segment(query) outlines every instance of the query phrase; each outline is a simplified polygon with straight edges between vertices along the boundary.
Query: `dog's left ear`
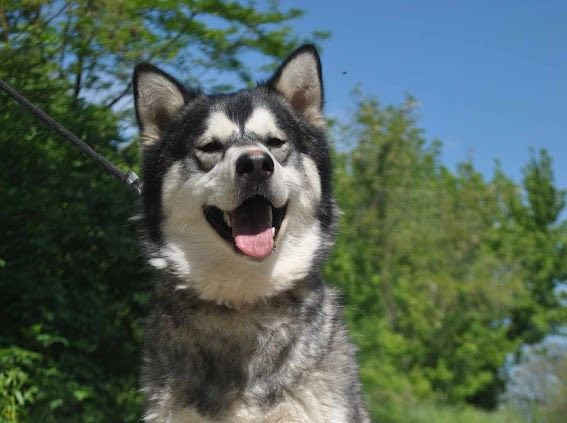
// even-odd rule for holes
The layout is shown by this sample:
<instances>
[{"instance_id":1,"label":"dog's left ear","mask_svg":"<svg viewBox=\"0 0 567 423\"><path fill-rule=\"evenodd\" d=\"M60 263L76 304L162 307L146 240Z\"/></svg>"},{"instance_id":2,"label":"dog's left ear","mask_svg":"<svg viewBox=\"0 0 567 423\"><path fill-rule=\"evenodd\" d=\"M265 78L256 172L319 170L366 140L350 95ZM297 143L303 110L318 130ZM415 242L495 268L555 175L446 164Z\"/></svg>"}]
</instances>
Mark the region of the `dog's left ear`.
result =
<instances>
[{"instance_id":1,"label":"dog's left ear","mask_svg":"<svg viewBox=\"0 0 567 423\"><path fill-rule=\"evenodd\" d=\"M324 126L323 106L324 98L320 58L316 49L313 45L307 44L297 49L289 56L268 81L266 85L279 93L312 124L318 126Z\"/></svg>"}]
</instances>

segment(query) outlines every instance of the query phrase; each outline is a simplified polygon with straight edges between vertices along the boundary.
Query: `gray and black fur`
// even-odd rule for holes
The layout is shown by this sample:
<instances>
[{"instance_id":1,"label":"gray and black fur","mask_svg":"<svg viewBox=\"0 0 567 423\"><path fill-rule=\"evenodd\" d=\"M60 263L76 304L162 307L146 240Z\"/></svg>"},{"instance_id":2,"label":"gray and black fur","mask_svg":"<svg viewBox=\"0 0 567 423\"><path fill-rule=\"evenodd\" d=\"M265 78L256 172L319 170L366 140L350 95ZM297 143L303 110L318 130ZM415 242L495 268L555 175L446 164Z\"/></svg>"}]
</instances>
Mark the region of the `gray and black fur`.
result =
<instances>
[{"instance_id":1,"label":"gray and black fur","mask_svg":"<svg viewBox=\"0 0 567 423\"><path fill-rule=\"evenodd\" d=\"M337 293L321 280L321 266L333 243L337 211L332 197L330 156L324 128L321 64L315 47L306 45L293 52L268 81L250 89L227 95L206 95L197 90L188 90L169 75L148 63L137 66L134 76L134 94L143 147L143 233L149 261L158 271L152 310L147 320L141 383L146 400L145 422L369 422L369 418L362 401L354 348L346 332Z\"/></svg>"}]
</instances>

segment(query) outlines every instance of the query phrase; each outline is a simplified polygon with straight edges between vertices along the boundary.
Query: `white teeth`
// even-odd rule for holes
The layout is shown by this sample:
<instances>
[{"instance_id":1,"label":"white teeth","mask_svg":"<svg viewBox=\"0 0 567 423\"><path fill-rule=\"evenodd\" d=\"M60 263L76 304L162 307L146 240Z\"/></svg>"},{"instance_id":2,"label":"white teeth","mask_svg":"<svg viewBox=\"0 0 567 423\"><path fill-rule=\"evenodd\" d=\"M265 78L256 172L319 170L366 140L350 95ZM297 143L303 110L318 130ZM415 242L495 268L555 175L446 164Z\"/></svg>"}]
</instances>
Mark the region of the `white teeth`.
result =
<instances>
[{"instance_id":1,"label":"white teeth","mask_svg":"<svg viewBox=\"0 0 567 423\"><path fill-rule=\"evenodd\" d=\"M275 227L273 227L271 228L272 232L272 237L276 236L275 235L276 230Z\"/></svg>"},{"instance_id":2,"label":"white teeth","mask_svg":"<svg viewBox=\"0 0 567 423\"><path fill-rule=\"evenodd\" d=\"M270 207L268 208L269 212L268 210L269 218L269 222L273 222L272 207Z\"/></svg>"},{"instance_id":3,"label":"white teeth","mask_svg":"<svg viewBox=\"0 0 567 423\"><path fill-rule=\"evenodd\" d=\"M229 213L225 211L224 213L223 211L223 216L224 220L227 225L227 226L232 227L230 214Z\"/></svg>"}]
</instances>

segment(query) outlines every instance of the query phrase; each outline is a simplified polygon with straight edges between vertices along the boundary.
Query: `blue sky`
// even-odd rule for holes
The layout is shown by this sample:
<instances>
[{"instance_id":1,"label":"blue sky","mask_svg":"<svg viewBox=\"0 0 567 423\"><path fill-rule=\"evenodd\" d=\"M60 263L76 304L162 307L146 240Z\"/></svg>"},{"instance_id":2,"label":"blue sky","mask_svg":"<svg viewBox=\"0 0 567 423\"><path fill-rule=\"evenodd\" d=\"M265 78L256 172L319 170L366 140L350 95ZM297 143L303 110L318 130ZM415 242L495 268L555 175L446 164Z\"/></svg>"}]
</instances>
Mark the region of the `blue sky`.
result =
<instances>
[{"instance_id":1,"label":"blue sky","mask_svg":"<svg viewBox=\"0 0 567 423\"><path fill-rule=\"evenodd\" d=\"M449 166L471 157L477 169L490 176L494 168L494 159L499 159L506 173L519 181L522 167L529 160L529 147L546 147L553 157L556 180L559 186L567 188L567 29L567 1L352 1L344 0L313 1L281 0L282 8L296 7L307 11L306 16L293 22L293 26L300 34L307 35L314 29L329 29L333 36L322 44L328 114L345 118L352 112L354 104L352 89L358 82L366 94L375 95L384 103L400 103L408 93L415 96L421 105L418 113L419 123L429 140L437 136L444 144L443 160Z\"/></svg>"}]
</instances>

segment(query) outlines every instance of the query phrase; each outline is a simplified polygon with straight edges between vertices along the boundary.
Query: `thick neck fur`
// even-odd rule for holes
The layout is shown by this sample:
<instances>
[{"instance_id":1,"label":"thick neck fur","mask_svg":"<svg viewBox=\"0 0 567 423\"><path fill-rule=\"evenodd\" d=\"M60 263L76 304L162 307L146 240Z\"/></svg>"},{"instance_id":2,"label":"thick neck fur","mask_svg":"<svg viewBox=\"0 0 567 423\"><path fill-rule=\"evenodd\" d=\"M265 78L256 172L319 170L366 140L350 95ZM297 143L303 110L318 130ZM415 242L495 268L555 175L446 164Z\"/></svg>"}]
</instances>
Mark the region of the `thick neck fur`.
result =
<instances>
[{"instance_id":1,"label":"thick neck fur","mask_svg":"<svg viewBox=\"0 0 567 423\"><path fill-rule=\"evenodd\" d=\"M163 385L173 386L174 397L168 399L171 408L194 407L202 414L213 417L224 413L241 400L268 405L280 400L287 386L292 386L302 373L313 366L315 359L320 360L332 337L342 338L346 335L337 312L335 293L316 279L312 282L301 281L292 289L257 304L235 309L200 299L193 292L175 290L179 281L173 277L160 281L155 294L153 311L150 316L146 341L145 372L141 378L154 381L162 380ZM160 355L165 352L168 358Z\"/></svg>"}]
</instances>

